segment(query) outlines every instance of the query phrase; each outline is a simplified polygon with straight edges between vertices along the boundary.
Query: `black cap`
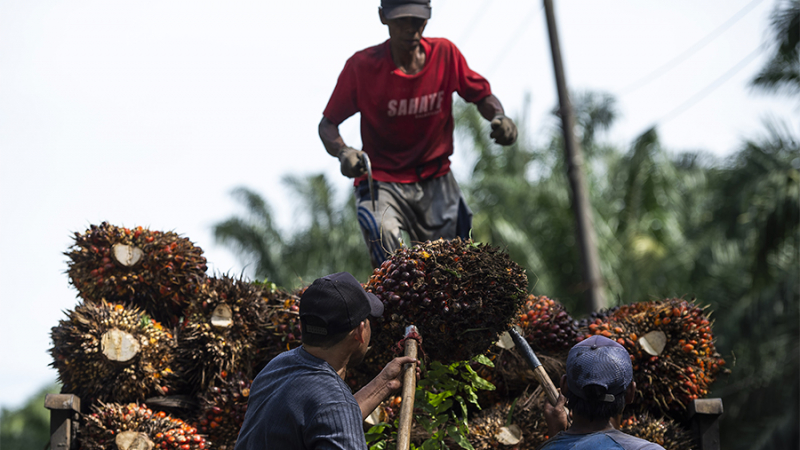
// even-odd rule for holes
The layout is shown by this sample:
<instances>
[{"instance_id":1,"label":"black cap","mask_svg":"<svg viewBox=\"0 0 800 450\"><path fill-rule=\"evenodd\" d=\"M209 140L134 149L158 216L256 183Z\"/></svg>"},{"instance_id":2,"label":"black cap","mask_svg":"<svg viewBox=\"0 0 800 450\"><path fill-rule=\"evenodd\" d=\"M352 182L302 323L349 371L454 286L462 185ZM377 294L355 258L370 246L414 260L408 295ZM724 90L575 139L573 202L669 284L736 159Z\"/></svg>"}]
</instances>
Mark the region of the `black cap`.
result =
<instances>
[{"instance_id":1,"label":"black cap","mask_svg":"<svg viewBox=\"0 0 800 450\"><path fill-rule=\"evenodd\" d=\"M385 18L390 20L405 17L415 17L425 19L430 19L431 15L431 6L429 0L381 0L381 6Z\"/></svg>"},{"instance_id":2,"label":"black cap","mask_svg":"<svg viewBox=\"0 0 800 450\"><path fill-rule=\"evenodd\" d=\"M617 396L624 392L633 379L632 365L629 353L622 345L601 335L594 335L573 346L568 355L566 366L567 382L569 390L574 394L583 399L592 401L613 402ZM599 398L591 398L587 391L587 386L598 386L603 389L592 389L592 393L599 396Z\"/></svg>"},{"instance_id":3,"label":"black cap","mask_svg":"<svg viewBox=\"0 0 800 450\"><path fill-rule=\"evenodd\" d=\"M301 296L299 309L302 329L302 334L332 335L349 331L355 328L369 316L376 318L382 316L384 308L382 303L374 294L366 292L358 281L350 274L346 272L340 272L316 279Z\"/></svg>"}]
</instances>

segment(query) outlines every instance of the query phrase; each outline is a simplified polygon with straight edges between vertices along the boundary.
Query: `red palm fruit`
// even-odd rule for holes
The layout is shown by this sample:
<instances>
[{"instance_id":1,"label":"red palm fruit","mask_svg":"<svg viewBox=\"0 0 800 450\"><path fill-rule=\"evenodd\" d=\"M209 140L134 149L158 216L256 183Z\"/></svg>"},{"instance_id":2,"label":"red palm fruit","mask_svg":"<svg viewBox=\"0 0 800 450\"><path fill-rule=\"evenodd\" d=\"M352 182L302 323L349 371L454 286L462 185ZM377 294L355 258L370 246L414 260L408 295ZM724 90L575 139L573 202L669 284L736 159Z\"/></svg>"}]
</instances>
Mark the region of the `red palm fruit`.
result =
<instances>
[{"instance_id":1,"label":"red palm fruit","mask_svg":"<svg viewBox=\"0 0 800 450\"><path fill-rule=\"evenodd\" d=\"M59 379L63 384L63 391L78 395L88 404L94 401L104 401L139 402L152 395L158 395L170 389L175 381L173 371L175 342L170 332L135 307L101 301L97 303L83 303L67 313L68 317L51 330L53 346L50 351L54 361L50 364L59 372Z\"/></svg>"},{"instance_id":2,"label":"red palm fruit","mask_svg":"<svg viewBox=\"0 0 800 450\"><path fill-rule=\"evenodd\" d=\"M218 278L208 278L201 286L200 292L187 309L187 320L179 333L178 346L176 354L183 391L192 394L207 389L220 373L244 372L248 377L252 374L260 338L266 331L269 314L268 295L258 285L223 275Z\"/></svg>"},{"instance_id":3,"label":"red palm fruit","mask_svg":"<svg viewBox=\"0 0 800 450\"><path fill-rule=\"evenodd\" d=\"M207 435L207 439L216 449L229 450L233 449L246 413L252 379L244 373L240 372L223 377L219 375L211 387L199 395L201 406L199 413L196 419L198 432L203 435Z\"/></svg>"},{"instance_id":4,"label":"red palm fruit","mask_svg":"<svg viewBox=\"0 0 800 450\"><path fill-rule=\"evenodd\" d=\"M515 321L515 325L519 326L522 330L522 334L534 350L552 354L566 353L577 342L578 332L578 325L567 312L562 304L545 296L538 296L530 295L527 299Z\"/></svg>"},{"instance_id":5,"label":"red palm fruit","mask_svg":"<svg viewBox=\"0 0 800 450\"><path fill-rule=\"evenodd\" d=\"M92 225L83 233L75 233L75 241L66 254L69 258L67 271L71 282L86 301L98 301L103 298L111 301L132 303L142 308L152 317L169 326L175 325L183 313L183 309L196 294L205 276L206 260L201 249L187 239L173 232L152 231L141 227L132 230L111 225L104 221L100 226Z\"/></svg>"},{"instance_id":6,"label":"red palm fruit","mask_svg":"<svg viewBox=\"0 0 800 450\"><path fill-rule=\"evenodd\" d=\"M712 329L713 324L705 310L694 302L681 299L668 299L663 301L650 301L621 306L612 314L604 319L597 318L581 330L585 337L600 334L622 343L631 355L638 395L631 411L648 412L657 417L667 415L679 421L685 420L689 403L694 399L707 397L710 385L724 366L724 361L716 351Z\"/></svg>"},{"instance_id":7,"label":"red palm fruit","mask_svg":"<svg viewBox=\"0 0 800 450\"><path fill-rule=\"evenodd\" d=\"M397 250L394 254L375 270L366 285L367 290L376 294L385 305L384 315L373 328L373 349L377 349L378 359L375 363L379 366L391 359L391 349L402 339L407 325L416 325L423 339L422 348L427 357L444 363L465 360L486 351L502 332L508 330L514 315L526 297L527 279L524 271L503 252L487 245L478 245L468 240L455 239L451 241L439 240Z\"/></svg>"}]
</instances>

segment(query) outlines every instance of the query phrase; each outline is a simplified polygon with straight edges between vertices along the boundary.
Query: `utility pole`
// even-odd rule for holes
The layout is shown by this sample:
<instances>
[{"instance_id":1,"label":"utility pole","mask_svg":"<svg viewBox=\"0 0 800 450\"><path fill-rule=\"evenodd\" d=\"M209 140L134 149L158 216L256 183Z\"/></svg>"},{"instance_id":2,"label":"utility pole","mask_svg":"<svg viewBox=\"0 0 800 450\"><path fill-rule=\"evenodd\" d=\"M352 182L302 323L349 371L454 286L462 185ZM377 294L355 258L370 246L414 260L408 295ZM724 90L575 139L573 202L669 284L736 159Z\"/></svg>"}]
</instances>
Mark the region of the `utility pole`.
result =
<instances>
[{"instance_id":1,"label":"utility pole","mask_svg":"<svg viewBox=\"0 0 800 450\"><path fill-rule=\"evenodd\" d=\"M543 0L548 28L560 108L559 112L562 122L565 149L565 157L568 177L571 189L572 206L577 226L577 234L581 256L581 262L584 284L586 288L586 299L591 311L597 311L607 306L603 290L604 286L599 269L599 260L591 210L586 183L583 172L583 158L581 149L574 136L574 116L568 93L562 60L552 0Z\"/></svg>"}]
</instances>

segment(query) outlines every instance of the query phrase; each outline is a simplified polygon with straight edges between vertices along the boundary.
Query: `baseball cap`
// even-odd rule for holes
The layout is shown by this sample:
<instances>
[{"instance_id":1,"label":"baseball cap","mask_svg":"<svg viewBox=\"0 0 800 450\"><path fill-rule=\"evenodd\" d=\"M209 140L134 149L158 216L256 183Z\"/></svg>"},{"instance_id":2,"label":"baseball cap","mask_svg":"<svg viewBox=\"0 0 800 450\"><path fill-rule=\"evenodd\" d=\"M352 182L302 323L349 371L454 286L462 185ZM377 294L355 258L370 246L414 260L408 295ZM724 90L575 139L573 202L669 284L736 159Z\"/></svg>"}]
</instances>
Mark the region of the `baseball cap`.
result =
<instances>
[{"instance_id":1,"label":"baseball cap","mask_svg":"<svg viewBox=\"0 0 800 450\"><path fill-rule=\"evenodd\" d=\"M391 20L403 17L415 17L425 19L429 19L431 16L431 11L430 0L381 0L381 7L386 18Z\"/></svg>"},{"instance_id":2,"label":"baseball cap","mask_svg":"<svg viewBox=\"0 0 800 450\"><path fill-rule=\"evenodd\" d=\"M374 294L366 292L361 285L350 273L341 272L319 278L313 282L301 296L299 310L303 334L330 335L349 331L355 328L369 316L376 318L382 316L384 308L382 303Z\"/></svg>"},{"instance_id":3,"label":"baseball cap","mask_svg":"<svg viewBox=\"0 0 800 450\"><path fill-rule=\"evenodd\" d=\"M575 395L585 400L594 401L613 402L618 395L624 392L633 379L633 371L629 353L622 345L610 339L600 335L594 335L573 346L568 355L566 366L567 381L569 390ZM604 388L598 390L585 388L592 385Z\"/></svg>"}]
</instances>

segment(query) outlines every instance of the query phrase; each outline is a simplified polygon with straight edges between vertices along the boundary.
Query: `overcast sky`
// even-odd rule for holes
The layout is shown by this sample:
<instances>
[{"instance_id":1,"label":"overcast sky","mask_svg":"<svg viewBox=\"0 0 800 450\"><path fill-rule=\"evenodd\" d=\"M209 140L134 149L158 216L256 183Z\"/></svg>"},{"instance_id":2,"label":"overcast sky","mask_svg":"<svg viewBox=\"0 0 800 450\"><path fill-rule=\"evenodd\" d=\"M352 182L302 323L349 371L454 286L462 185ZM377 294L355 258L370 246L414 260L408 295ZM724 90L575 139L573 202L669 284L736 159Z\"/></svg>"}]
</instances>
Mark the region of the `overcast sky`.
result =
<instances>
[{"instance_id":1,"label":"overcast sky","mask_svg":"<svg viewBox=\"0 0 800 450\"><path fill-rule=\"evenodd\" d=\"M49 365L50 330L78 303L64 273L71 234L106 220L115 225L177 231L204 249L212 272L241 272L244 266L226 249L213 243L211 225L241 211L228 194L242 184L262 193L273 206L279 224L289 229L298 217L280 181L283 176L326 173L344 195L349 182L339 175L337 160L327 156L317 136L317 124L345 60L355 51L384 41L389 35L378 19L378 0L308 1L101 1L5 0L0 3L0 337L0 406L15 407L57 375ZM773 0L684 0L667 2L571 0L555 2L567 79L573 90L602 90L618 96L621 117L605 139L626 148L635 137L656 122L664 144L672 151L701 150L724 156L736 150L744 138L761 135L765 119L785 120L798 131L798 103L753 92L747 83L767 58L763 47ZM556 95L542 2L515 0L433 0L433 16L424 35L447 37L460 47L472 68L487 77L510 116L520 115L525 94L532 95L528 139L545 140ZM350 119L340 127L346 143L359 147L358 119ZM454 165L457 178L466 173L468 165L457 147Z\"/></svg>"}]
</instances>

